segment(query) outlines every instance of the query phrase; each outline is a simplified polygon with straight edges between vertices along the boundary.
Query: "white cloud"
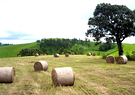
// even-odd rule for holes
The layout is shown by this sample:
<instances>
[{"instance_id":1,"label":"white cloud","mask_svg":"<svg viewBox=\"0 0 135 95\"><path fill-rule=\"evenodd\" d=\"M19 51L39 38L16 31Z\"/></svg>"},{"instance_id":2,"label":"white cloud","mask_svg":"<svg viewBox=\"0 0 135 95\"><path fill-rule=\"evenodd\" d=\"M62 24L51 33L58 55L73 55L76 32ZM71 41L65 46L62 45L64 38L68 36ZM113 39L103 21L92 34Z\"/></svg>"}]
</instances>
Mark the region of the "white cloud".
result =
<instances>
[{"instance_id":1,"label":"white cloud","mask_svg":"<svg viewBox=\"0 0 135 95\"><path fill-rule=\"evenodd\" d=\"M21 32L25 33L32 34L30 37L26 36L14 41L9 41L14 44L16 42L25 43L27 43L23 40L30 39L26 41L30 41L31 42L32 40L35 41L42 38L54 38L58 37L59 38L79 38L83 39L86 38L85 33L87 31L88 27L87 22L88 22L88 18L94 16L92 15L97 4L105 2L105 3L118 4L123 4L128 6L129 7L133 4L133 0L125 0L123 3L123 0L116 1L114 0L96 0L93 2L90 0L4 0L0 1L0 14L1 12L0 19L0 30L2 34L0 37L5 37L10 36L4 32L9 31ZM2 41L6 42L6 39Z\"/></svg>"},{"instance_id":2,"label":"white cloud","mask_svg":"<svg viewBox=\"0 0 135 95\"><path fill-rule=\"evenodd\" d=\"M121 43L126 43L135 44L135 37L132 36L130 37L125 38L123 42Z\"/></svg>"}]
</instances>

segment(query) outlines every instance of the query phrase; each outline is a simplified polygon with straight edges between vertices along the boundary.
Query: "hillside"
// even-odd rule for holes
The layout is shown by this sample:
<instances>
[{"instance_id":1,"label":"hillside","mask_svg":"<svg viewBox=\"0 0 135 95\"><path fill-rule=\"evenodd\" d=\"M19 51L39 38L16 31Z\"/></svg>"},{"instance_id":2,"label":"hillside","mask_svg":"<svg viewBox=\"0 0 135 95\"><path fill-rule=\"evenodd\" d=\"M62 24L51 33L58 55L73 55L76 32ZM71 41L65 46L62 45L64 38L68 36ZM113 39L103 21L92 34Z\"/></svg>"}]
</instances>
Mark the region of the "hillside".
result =
<instances>
[{"instance_id":1,"label":"hillside","mask_svg":"<svg viewBox=\"0 0 135 95\"><path fill-rule=\"evenodd\" d=\"M16 57L19 52L20 51L25 48L40 48L38 44L35 42L33 43L24 44L12 45L0 46L0 58L12 57Z\"/></svg>"},{"instance_id":2,"label":"hillside","mask_svg":"<svg viewBox=\"0 0 135 95\"><path fill-rule=\"evenodd\" d=\"M25 44L12 45L0 46L0 58L15 57L16 57L19 52L23 49L29 48L30 49L39 49L40 51L40 44L42 41L39 43L36 42ZM100 53L100 55L106 54L113 55L116 57L118 56L118 49L116 45L114 49L111 49L107 51L99 51L99 49L100 45L103 45L101 44L96 46L95 47L95 42L90 42L90 46L89 48L87 44L82 44L84 45L77 43L72 46L73 47L69 47L68 46L67 51L73 50L77 48L81 48L82 47L84 51L83 53L85 56L88 52L93 53ZM124 55L125 54L126 56L126 52L132 53L133 50L134 52L135 45L133 44L123 44ZM51 51L48 51L49 55L51 55L55 53L57 53L58 50L56 50L56 47L52 47L52 53L49 52ZM50 46L49 48L49 46L45 47L49 50ZM86 43L85 41L82 42Z\"/></svg>"},{"instance_id":3,"label":"hillside","mask_svg":"<svg viewBox=\"0 0 135 95\"><path fill-rule=\"evenodd\" d=\"M130 52L128 53L132 54L132 51L135 51L135 44L128 44L124 43L122 44L123 46L124 55L126 55L126 52ZM117 55L118 57L118 51L115 52L110 54L116 57Z\"/></svg>"},{"instance_id":4,"label":"hillside","mask_svg":"<svg viewBox=\"0 0 135 95\"><path fill-rule=\"evenodd\" d=\"M14 57L18 56L16 55L20 53L19 52L23 49L29 48L30 49L39 49L40 51L40 44L36 42L32 43L22 44L14 45L10 45L0 46L0 58ZM90 42L90 46L91 44L90 48L86 45L76 44L71 47L67 48L68 51L72 49L74 49L78 48L83 47L83 48L85 51L86 53L86 50L96 50L94 51L98 50L98 49L100 45L96 46L94 45L95 43L94 42ZM50 53L49 49L51 48L48 46L46 47L48 50L49 55L53 54L57 52L56 47L52 47L52 53Z\"/></svg>"}]
</instances>

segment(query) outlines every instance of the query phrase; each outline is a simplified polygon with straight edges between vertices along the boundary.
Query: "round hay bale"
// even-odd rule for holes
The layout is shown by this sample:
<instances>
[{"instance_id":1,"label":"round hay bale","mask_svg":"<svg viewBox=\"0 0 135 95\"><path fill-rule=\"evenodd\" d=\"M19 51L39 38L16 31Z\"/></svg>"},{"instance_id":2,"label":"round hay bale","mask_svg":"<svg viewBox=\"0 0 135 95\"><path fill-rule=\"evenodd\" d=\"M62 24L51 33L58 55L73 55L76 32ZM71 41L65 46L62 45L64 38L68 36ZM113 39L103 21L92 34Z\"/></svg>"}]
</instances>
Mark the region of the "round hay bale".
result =
<instances>
[{"instance_id":1,"label":"round hay bale","mask_svg":"<svg viewBox=\"0 0 135 95\"><path fill-rule=\"evenodd\" d=\"M64 55L64 52L62 52L62 55Z\"/></svg>"},{"instance_id":2,"label":"round hay bale","mask_svg":"<svg viewBox=\"0 0 135 95\"><path fill-rule=\"evenodd\" d=\"M126 64L128 60L126 56L124 55L120 55L122 56L118 56L116 59L116 63L119 64Z\"/></svg>"},{"instance_id":3,"label":"round hay bale","mask_svg":"<svg viewBox=\"0 0 135 95\"><path fill-rule=\"evenodd\" d=\"M0 67L0 83L13 83L14 82L16 77L15 76L15 68L13 67Z\"/></svg>"},{"instance_id":4,"label":"round hay bale","mask_svg":"<svg viewBox=\"0 0 135 95\"><path fill-rule=\"evenodd\" d=\"M21 55L18 55L18 57L21 57Z\"/></svg>"},{"instance_id":5,"label":"round hay bale","mask_svg":"<svg viewBox=\"0 0 135 95\"><path fill-rule=\"evenodd\" d=\"M109 63L114 63L115 61L115 57L111 55L108 55L106 58L106 62Z\"/></svg>"},{"instance_id":6,"label":"round hay bale","mask_svg":"<svg viewBox=\"0 0 135 95\"><path fill-rule=\"evenodd\" d=\"M40 55L37 53L36 52L35 57L38 57Z\"/></svg>"},{"instance_id":7,"label":"round hay bale","mask_svg":"<svg viewBox=\"0 0 135 95\"><path fill-rule=\"evenodd\" d=\"M74 73L71 67L64 67L62 68L56 68L52 69L52 82L54 86L56 86L63 85L61 86L65 85L66 86L70 86L74 85L75 77Z\"/></svg>"},{"instance_id":8,"label":"round hay bale","mask_svg":"<svg viewBox=\"0 0 135 95\"><path fill-rule=\"evenodd\" d=\"M44 54L39 54L42 56Z\"/></svg>"},{"instance_id":9,"label":"round hay bale","mask_svg":"<svg viewBox=\"0 0 135 95\"><path fill-rule=\"evenodd\" d=\"M69 57L69 54L67 53L66 52L65 57Z\"/></svg>"},{"instance_id":10,"label":"round hay bale","mask_svg":"<svg viewBox=\"0 0 135 95\"><path fill-rule=\"evenodd\" d=\"M91 55L96 56L96 54L94 53Z\"/></svg>"},{"instance_id":11,"label":"round hay bale","mask_svg":"<svg viewBox=\"0 0 135 95\"><path fill-rule=\"evenodd\" d=\"M59 54L55 53L54 56L55 57L59 57Z\"/></svg>"},{"instance_id":12,"label":"round hay bale","mask_svg":"<svg viewBox=\"0 0 135 95\"><path fill-rule=\"evenodd\" d=\"M45 71L48 69L48 65L46 61L37 61L39 62L35 62L34 67L35 71L39 71L44 70Z\"/></svg>"},{"instance_id":13,"label":"round hay bale","mask_svg":"<svg viewBox=\"0 0 135 95\"><path fill-rule=\"evenodd\" d=\"M91 56L91 53L87 53L87 56Z\"/></svg>"},{"instance_id":14,"label":"round hay bale","mask_svg":"<svg viewBox=\"0 0 135 95\"><path fill-rule=\"evenodd\" d=\"M72 52L71 55L74 55L74 52Z\"/></svg>"}]
</instances>

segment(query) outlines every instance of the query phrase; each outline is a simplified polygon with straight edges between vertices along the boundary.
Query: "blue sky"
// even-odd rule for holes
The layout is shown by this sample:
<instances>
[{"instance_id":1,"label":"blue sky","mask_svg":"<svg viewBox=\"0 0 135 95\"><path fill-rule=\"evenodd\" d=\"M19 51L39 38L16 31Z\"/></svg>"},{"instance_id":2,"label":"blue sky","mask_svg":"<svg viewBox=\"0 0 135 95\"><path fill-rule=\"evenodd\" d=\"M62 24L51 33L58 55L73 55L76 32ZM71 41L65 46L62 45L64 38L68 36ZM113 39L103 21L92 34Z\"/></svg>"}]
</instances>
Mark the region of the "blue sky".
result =
<instances>
[{"instance_id":1,"label":"blue sky","mask_svg":"<svg viewBox=\"0 0 135 95\"><path fill-rule=\"evenodd\" d=\"M84 39L86 38L85 33L87 31L88 27L87 22L88 24L88 18L93 17L93 13L97 4L104 3L108 3L120 5L125 5L132 10L135 9L135 0L93 0L95 1L87 0L0 0L0 34L1 32L0 38L0 42L5 43L18 44L34 42L43 38L68 38L72 39L73 38ZM127 38L122 42L125 43L135 43L135 37L129 37L131 38ZM87 38L90 39L92 42L92 38Z\"/></svg>"}]
</instances>

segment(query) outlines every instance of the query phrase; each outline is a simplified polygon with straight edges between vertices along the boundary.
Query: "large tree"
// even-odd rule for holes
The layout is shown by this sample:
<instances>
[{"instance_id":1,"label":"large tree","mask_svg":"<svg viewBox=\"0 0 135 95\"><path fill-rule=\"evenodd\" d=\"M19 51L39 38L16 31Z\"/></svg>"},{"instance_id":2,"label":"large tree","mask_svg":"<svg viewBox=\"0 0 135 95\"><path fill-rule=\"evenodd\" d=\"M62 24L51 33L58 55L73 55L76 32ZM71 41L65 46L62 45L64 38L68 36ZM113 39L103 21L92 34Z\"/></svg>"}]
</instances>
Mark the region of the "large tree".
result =
<instances>
[{"instance_id":1,"label":"large tree","mask_svg":"<svg viewBox=\"0 0 135 95\"><path fill-rule=\"evenodd\" d=\"M95 16L90 18L89 17L88 24L90 29L86 31L86 36L90 35L96 39L93 40L97 42L98 43L96 44L101 43L101 38L104 38L105 36L105 40L108 42L117 42L118 47L119 51L119 55L123 55L122 41L126 38L131 36L135 36L135 16L134 11L130 10L130 9L123 5L113 5L106 3L102 3L97 5L95 10L93 14Z\"/></svg>"}]
</instances>

